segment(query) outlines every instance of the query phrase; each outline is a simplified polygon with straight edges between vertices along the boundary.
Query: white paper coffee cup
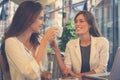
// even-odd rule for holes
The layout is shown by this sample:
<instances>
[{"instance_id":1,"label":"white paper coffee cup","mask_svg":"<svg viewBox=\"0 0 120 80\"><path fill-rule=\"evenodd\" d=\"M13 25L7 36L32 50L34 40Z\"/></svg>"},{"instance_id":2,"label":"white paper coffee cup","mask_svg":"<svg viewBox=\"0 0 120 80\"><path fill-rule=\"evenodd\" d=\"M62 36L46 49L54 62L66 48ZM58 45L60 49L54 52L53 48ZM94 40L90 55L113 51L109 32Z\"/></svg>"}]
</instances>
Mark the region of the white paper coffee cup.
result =
<instances>
[{"instance_id":1,"label":"white paper coffee cup","mask_svg":"<svg viewBox=\"0 0 120 80\"><path fill-rule=\"evenodd\" d=\"M55 35L59 38L62 37L63 29L64 28L57 23L59 22L53 21L52 21L47 24L49 25L46 29L46 30L52 28L53 27L57 27L59 29L55 32L58 34Z\"/></svg>"},{"instance_id":2,"label":"white paper coffee cup","mask_svg":"<svg viewBox=\"0 0 120 80\"><path fill-rule=\"evenodd\" d=\"M59 38L62 37L63 29L63 27L59 26L54 26L58 28L59 29L55 32L58 34L55 35Z\"/></svg>"}]
</instances>

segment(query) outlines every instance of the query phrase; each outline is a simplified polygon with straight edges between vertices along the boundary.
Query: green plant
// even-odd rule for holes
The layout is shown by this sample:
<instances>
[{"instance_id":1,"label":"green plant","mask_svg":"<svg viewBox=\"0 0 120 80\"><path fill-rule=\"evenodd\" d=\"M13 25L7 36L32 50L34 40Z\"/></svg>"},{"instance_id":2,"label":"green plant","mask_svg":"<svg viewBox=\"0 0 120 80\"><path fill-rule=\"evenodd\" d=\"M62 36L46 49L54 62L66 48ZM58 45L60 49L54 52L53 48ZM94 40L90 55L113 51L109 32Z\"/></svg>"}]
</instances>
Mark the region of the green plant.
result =
<instances>
[{"instance_id":1,"label":"green plant","mask_svg":"<svg viewBox=\"0 0 120 80\"><path fill-rule=\"evenodd\" d=\"M60 37L60 41L59 46L61 51L64 52L66 47L66 44L69 40L74 39L78 36L76 35L75 30L74 23L73 19L70 19L65 25L65 27L63 29L63 33L61 39Z\"/></svg>"},{"instance_id":2,"label":"green plant","mask_svg":"<svg viewBox=\"0 0 120 80\"><path fill-rule=\"evenodd\" d=\"M48 53L52 53L53 51L51 47L48 47L47 50Z\"/></svg>"}]
</instances>

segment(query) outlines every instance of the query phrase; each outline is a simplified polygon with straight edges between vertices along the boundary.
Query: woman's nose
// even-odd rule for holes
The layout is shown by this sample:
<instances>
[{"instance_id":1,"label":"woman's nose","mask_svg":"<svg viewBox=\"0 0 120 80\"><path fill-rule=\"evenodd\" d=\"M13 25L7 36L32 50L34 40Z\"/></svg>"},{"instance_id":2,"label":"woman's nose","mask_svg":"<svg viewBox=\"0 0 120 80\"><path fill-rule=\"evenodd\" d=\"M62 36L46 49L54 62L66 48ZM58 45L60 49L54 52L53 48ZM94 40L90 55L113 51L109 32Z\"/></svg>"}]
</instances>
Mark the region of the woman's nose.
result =
<instances>
[{"instance_id":1,"label":"woman's nose","mask_svg":"<svg viewBox=\"0 0 120 80\"><path fill-rule=\"evenodd\" d=\"M44 20L42 23L43 27L45 24Z\"/></svg>"}]
</instances>

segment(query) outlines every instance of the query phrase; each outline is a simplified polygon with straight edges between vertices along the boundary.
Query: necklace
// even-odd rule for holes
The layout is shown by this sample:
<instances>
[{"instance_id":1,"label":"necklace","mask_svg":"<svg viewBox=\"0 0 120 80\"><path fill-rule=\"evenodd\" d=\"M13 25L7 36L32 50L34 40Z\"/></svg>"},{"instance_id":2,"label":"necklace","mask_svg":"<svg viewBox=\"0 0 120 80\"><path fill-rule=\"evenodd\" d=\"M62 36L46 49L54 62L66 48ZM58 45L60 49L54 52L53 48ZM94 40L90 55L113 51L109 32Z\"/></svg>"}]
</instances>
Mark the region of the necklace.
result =
<instances>
[{"instance_id":1,"label":"necklace","mask_svg":"<svg viewBox=\"0 0 120 80\"><path fill-rule=\"evenodd\" d=\"M32 49L35 47L32 46L29 50L28 48L24 46L26 51L32 55L33 57Z\"/></svg>"},{"instance_id":2,"label":"necklace","mask_svg":"<svg viewBox=\"0 0 120 80\"><path fill-rule=\"evenodd\" d=\"M28 51L32 51L33 47L33 46L29 49L28 50Z\"/></svg>"},{"instance_id":3,"label":"necklace","mask_svg":"<svg viewBox=\"0 0 120 80\"><path fill-rule=\"evenodd\" d=\"M33 46L28 50L31 51L32 51L33 47Z\"/></svg>"},{"instance_id":4,"label":"necklace","mask_svg":"<svg viewBox=\"0 0 120 80\"><path fill-rule=\"evenodd\" d=\"M29 50L24 44L25 49L29 52L31 52L33 48L33 45Z\"/></svg>"}]
</instances>

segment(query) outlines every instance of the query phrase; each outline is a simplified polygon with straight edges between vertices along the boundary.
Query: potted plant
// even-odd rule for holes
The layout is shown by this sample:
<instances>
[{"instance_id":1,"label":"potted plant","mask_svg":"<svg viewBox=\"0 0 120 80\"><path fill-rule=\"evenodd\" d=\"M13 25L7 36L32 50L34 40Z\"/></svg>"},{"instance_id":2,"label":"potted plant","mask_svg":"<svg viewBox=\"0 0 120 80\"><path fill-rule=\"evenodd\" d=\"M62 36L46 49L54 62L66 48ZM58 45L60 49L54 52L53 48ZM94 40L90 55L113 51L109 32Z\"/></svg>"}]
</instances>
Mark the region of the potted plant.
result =
<instances>
[{"instance_id":1,"label":"potted plant","mask_svg":"<svg viewBox=\"0 0 120 80\"><path fill-rule=\"evenodd\" d=\"M75 39L77 36L75 32L74 22L73 19L70 19L65 25L65 27L63 29L63 33L61 38L60 39L59 45L61 52L64 52L66 47L67 42L72 39Z\"/></svg>"}]
</instances>

